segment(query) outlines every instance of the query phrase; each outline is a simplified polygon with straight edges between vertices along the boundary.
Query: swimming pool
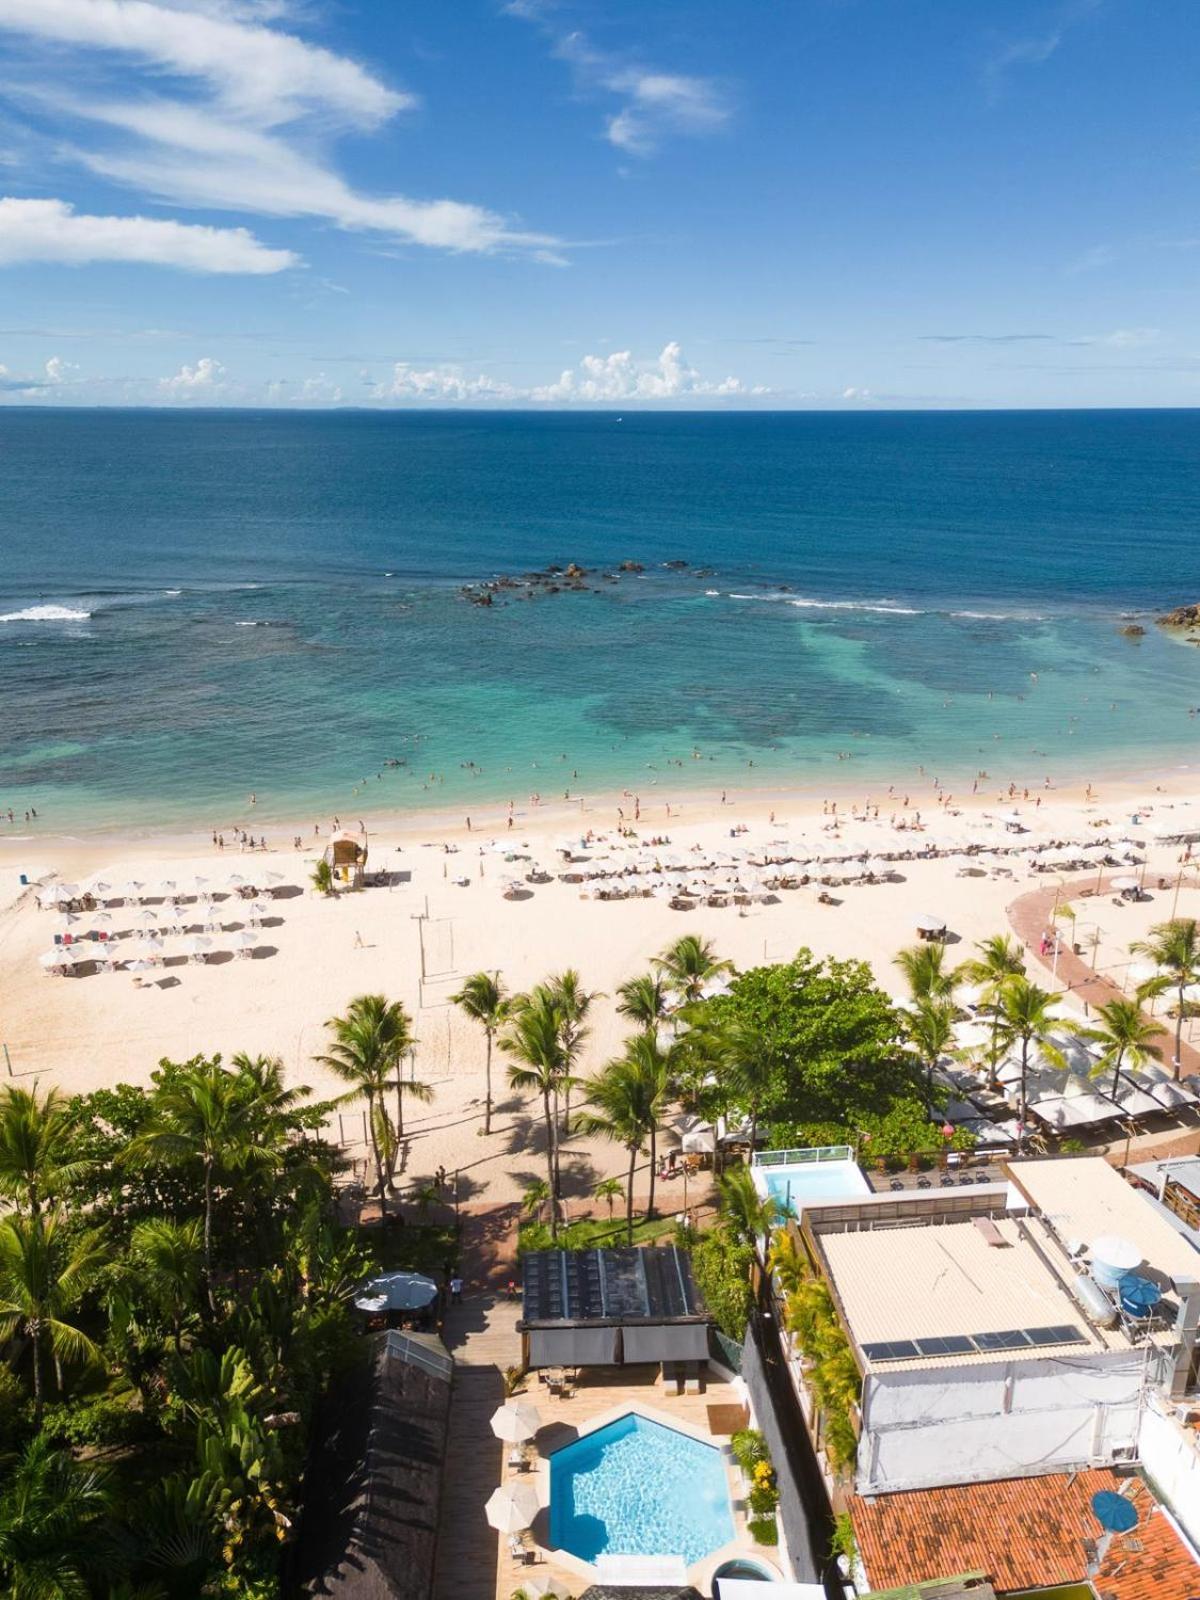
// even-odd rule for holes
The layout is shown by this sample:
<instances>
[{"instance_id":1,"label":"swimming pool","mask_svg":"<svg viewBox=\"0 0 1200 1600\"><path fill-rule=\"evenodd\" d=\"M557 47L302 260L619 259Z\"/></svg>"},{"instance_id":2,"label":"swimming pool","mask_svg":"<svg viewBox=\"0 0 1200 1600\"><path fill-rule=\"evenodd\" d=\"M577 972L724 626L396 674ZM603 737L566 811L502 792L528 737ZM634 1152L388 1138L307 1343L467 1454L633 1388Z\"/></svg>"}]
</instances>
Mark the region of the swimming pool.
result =
<instances>
[{"instance_id":1,"label":"swimming pool","mask_svg":"<svg viewBox=\"0 0 1200 1600\"><path fill-rule=\"evenodd\" d=\"M775 1167L756 1165L752 1171L761 1192L763 1186L784 1212L800 1215L806 1205L843 1198L854 1198L871 1193L870 1186L858 1166L853 1161L786 1165Z\"/></svg>"},{"instance_id":2,"label":"swimming pool","mask_svg":"<svg viewBox=\"0 0 1200 1600\"><path fill-rule=\"evenodd\" d=\"M552 1544L588 1562L607 1554L679 1555L689 1566L735 1538L724 1460L719 1449L636 1413L629 1413L556 1452L550 1459L550 1528Z\"/></svg>"}]
</instances>

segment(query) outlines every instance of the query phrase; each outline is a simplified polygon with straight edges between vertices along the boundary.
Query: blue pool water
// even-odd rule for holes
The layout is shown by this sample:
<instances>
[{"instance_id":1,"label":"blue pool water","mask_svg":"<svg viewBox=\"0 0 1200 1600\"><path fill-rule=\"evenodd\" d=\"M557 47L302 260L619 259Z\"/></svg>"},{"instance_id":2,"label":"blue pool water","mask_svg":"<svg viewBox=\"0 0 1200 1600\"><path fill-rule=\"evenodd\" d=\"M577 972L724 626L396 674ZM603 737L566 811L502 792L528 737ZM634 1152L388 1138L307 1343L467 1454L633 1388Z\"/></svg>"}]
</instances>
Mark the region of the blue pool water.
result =
<instances>
[{"instance_id":1,"label":"blue pool water","mask_svg":"<svg viewBox=\"0 0 1200 1600\"><path fill-rule=\"evenodd\" d=\"M734 1539L734 1530L724 1463L719 1449L635 1414L629 1414L561 1449L551 1457L551 1543L588 1562L606 1554L679 1555L690 1565Z\"/></svg>"},{"instance_id":2,"label":"blue pool water","mask_svg":"<svg viewBox=\"0 0 1200 1600\"><path fill-rule=\"evenodd\" d=\"M771 1197L786 1211L798 1213L815 1201L857 1197L871 1192L869 1185L856 1164L838 1163L801 1164L759 1170Z\"/></svg>"}]
</instances>

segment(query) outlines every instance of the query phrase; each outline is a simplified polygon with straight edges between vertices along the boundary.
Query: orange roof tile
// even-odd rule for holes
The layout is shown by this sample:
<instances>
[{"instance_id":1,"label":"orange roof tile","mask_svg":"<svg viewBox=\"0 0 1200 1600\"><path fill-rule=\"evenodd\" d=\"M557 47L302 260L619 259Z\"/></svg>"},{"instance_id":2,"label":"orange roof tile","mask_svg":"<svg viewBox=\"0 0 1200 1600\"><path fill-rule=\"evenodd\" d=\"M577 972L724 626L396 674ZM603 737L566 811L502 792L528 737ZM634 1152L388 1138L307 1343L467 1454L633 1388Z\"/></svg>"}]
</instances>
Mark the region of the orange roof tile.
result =
<instances>
[{"instance_id":1,"label":"orange roof tile","mask_svg":"<svg viewBox=\"0 0 1200 1600\"><path fill-rule=\"evenodd\" d=\"M1105 1469L890 1494L852 1501L851 1510L858 1547L872 1588L888 1588L968 1570L983 1570L1000 1592L1082 1581L1088 1575L1085 1542L1098 1540L1102 1533L1089 1505L1097 1490L1129 1488L1128 1481ZM1200 1570L1144 1482L1137 1479L1131 1497L1140 1521L1129 1535L1115 1535L1093 1583L1102 1600L1191 1600L1200 1595Z\"/></svg>"}]
</instances>

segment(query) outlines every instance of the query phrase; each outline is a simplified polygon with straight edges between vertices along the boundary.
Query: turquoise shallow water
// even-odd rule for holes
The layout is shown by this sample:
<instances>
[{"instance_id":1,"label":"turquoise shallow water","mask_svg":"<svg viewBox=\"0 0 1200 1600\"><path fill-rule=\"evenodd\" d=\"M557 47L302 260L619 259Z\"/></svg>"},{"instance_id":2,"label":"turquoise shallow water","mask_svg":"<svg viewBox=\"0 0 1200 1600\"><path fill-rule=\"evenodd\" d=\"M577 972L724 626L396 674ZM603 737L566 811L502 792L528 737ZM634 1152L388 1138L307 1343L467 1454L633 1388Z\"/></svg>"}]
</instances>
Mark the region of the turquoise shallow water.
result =
<instances>
[{"instance_id":1,"label":"turquoise shallow water","mask_svg":"<svg viewBox=\"0 0 1200 1600\"><path fill-rule=\"evenodd\" d=\"M1122 622L1200 595L1200 414L1165 412L837 416L64 413L0 412L0 804L62 829L228 824L255 791L258 820L441 806L633 787L658 794L729 784L836 786L910 777L920 763L955 787L982 768L1016 782L1190 764L1200 723L1200 651L1149 628L1140 641L1120 637ZM459 586L574 558L592 569L583 592L502 592L490 609L468 603ZM623 559L646 570L602 580Z\"/></svg>"}]
</instances>

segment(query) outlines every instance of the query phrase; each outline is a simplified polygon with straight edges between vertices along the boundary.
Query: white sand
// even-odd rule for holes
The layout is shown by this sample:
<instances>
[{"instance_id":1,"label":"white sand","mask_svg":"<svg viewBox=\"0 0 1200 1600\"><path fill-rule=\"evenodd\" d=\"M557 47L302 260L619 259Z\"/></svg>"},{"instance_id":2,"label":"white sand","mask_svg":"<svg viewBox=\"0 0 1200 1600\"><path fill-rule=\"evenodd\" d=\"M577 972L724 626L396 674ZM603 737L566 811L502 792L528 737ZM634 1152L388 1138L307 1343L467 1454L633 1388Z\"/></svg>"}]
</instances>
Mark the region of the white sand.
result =
<instances>
[{"instance_id":1,"label":"white sand","mask_svg":"<svg viewBox=\"0 0 1200 1600\"><path fill-rule=\"evenodd\" d=\"M788 958L802 944L818 953L866 958L888 991L901 991L891 957L913 939L915 917L928 911L945 917L963 955L972 941L1009 928L1005 909L1019 894L1053 880L1013 860L1014 879L959 877L960 859L900 863L901 882L836 890L841 905L820 905L812 888L783 892L777 904L679 913L659 899L601 903L558 881L536 888L532 898L511 903L501 896L501 879L528 869L506 864L489 844L528 845L534 856L561 872L555 839L611 824L615 801L590 813L562 807L478 825L471 835L425 816L372 827L371 866L410 874L401 886L322 900L307 885L315 852L219 853L204 839L0 841L0 1033L16 1073L81 1091L122 1081L145 1082L159 1059L240 1050L280 1055L290 1079L331 1095L338 1085L312 1061L324 1046L324 1023L357 994L377 990L404 1001L417 1022L417 1075L437 1089L431 1107L412 1106L405 1181L424 1179L440 1165L464 1173L463 1200L503 1202L544 1169L536 1139L540 1109L504 1089L505 1058L497 1051L493 1070L501 1112L490 1140L481 1137L484 1037L448 1000L462 978L479 968L499 969L507 988L517 990L569 965L608 996L681 932L701 933L741 967ZM66 979L44 975L36 957L50 945L59 917L17 894L16 874L50 870L62 881L141 879L151 889L168 876L184 887L199 873L219 884L233 870L252 878L272 869L303 890L273 904L255 959L170 967L147 974L141 988L125 972ZM890 800L879 793L880 822L853 822L835 836L818 800L777 802L762 794L690 800L667 822L661 801L643 809L640 836L670 832L669 853L685 855L696 841L718 850L783 838L823 850L884 849L956 838L1001 810L994 795L946 813L926 791L909 809L921 811L926 830L915 837L889 828ZM1109 786L1098 801L1052 794L1019 808L1035 839L1124 834L1133 813L1149 814L1147 836L1200 809L1196 796L1182 782L1143 800ZM1174 891L1119 909L1107 898L1079 903L1081 932L1099 926L1098 968L1122 980L1129 941L1171 914ZM597 1006L583 1071L592 1071L617 1051L627 1030L610 997ZM597 1176L623 1168L619 1148L573 1145L574 1192L581 1195ZM1152 847L1145 881L1176 872L1180 849ZM361 1154L361 1116L348 1109L342 1132ZM1181 889L1179 914L1200 914L1200 888ZM222 903L225 921L245 909L235 900ZM751 830L734 842L728 835L735 821ZM114 931L133 921L116 909ZM427 977L420 981L422 939Z\"/></svg>"}]
</instances>

